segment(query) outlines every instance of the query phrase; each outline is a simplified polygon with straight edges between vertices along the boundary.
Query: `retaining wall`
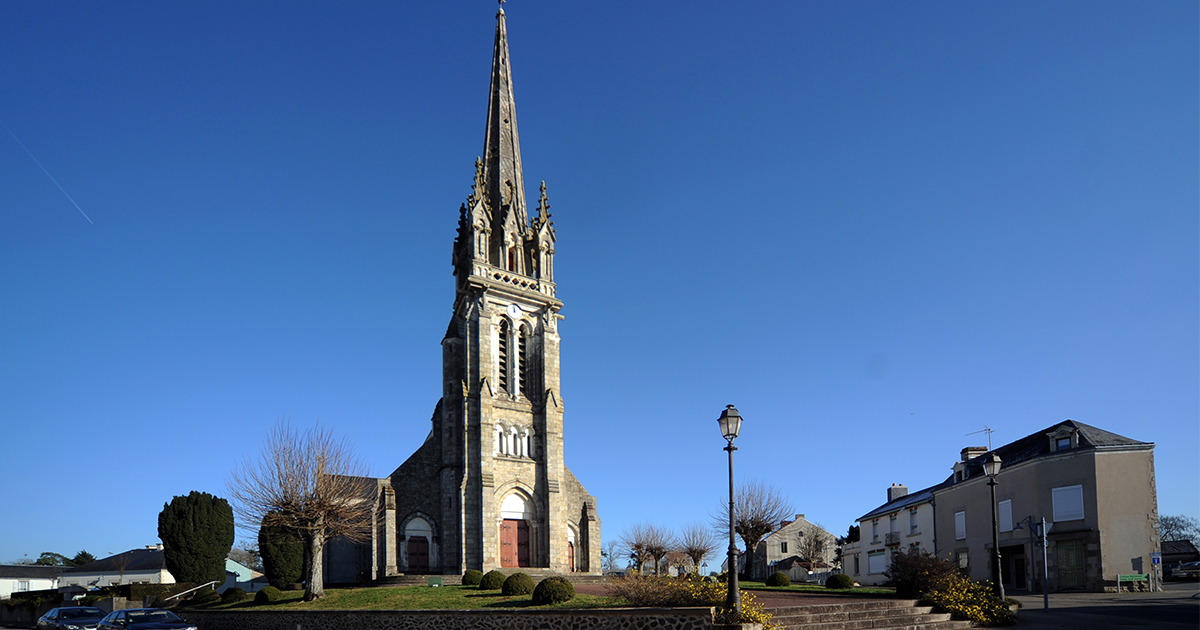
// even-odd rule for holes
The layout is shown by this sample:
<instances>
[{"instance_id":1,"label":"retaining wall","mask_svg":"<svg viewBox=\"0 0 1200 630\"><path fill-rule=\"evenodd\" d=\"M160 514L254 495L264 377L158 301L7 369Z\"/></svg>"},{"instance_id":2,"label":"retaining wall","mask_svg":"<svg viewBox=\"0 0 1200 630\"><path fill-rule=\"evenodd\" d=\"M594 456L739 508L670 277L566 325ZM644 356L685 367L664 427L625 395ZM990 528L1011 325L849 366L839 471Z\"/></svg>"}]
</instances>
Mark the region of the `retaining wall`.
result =
<instances>
[{"instance_id":1,"label":"retaining wall","mask_svg":"<svg viewBox=\"0 0 1200 630\"><path fill-rule=\"evenodd\" d=\"M178 611L185 619L196 624L200 630L508 630L539 630L547 628L570 630L708 630L753 627L714 625L711 608L645 608L640 609L539 610L535 611L509 610L338 611L334 610L308 611L286 610L258 611L212 611L196 610Z\"/></svg>"}]
</instances>

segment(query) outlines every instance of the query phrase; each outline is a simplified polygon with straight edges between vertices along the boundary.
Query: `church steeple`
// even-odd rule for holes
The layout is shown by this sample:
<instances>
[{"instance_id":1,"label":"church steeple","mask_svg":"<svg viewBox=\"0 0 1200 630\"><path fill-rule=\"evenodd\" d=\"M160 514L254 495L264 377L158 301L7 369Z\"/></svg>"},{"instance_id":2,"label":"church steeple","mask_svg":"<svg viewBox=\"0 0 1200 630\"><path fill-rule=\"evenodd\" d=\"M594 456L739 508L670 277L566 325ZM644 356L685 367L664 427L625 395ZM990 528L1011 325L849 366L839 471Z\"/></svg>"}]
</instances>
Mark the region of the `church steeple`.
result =
<instances>
[{"instance_id":1,"label":"church steeple","mask_svg":"<svg viewBox=\"0 0 1200 630\"><path fill-rule=\"evenodd\" d=\"M480 273L474 264L483 263L507 272L552 283L554 230L549 220L544 181L538 205L539 215L530 221L523 175L506 26L506 16L502 7L496 15L496 27L483 158L477 161L473 192L460 210L459 236L455 249L455 273L463 283L467 276Z\"/></svg>"}]
</instances>

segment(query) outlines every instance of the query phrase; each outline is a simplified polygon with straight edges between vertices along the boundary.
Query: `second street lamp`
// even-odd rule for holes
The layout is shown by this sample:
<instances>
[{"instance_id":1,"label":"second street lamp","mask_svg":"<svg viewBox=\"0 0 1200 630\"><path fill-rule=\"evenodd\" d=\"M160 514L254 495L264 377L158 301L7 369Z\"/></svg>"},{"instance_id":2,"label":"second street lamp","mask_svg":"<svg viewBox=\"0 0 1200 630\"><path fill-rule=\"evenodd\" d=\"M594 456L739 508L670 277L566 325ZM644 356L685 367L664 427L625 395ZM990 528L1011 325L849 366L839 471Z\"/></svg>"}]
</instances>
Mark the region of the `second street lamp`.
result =
<instances>
[{"instance_id":1,"label":"second street lamp","mask_svg":"<svg viewBox=\"0 0 1200 630\"><path fill-rule=\"evenodd\" d=\"M736 408L732 405L728 405L718 419L722 435L728 442L724 450L728 451L729 471L729 535L728 566L729 582L726 607L734 612L736 619L741 619L740 595L738 583L738 558L735 535L735 505L733 471L733 452L737 450L733 443L734 439L738 436L742 419Z\"/></svg>"},{"instance_id":2,"label":"second street lamp","mask_svg":"<svg viewBox=\"0 0 1200 630\"><path fill-rule=\"evenodd\" d=\"M1003 600L1005 596L1002 580L1001 565L1001 555L998 543L998 521L996 495L996 479L1001 467L1001 459L995 452L991 452L983 462L984 473L989 479L992 516L992 542L993 552L992 573L994 583L993 587L995 595Z\"/></svg>"}]
</instances>

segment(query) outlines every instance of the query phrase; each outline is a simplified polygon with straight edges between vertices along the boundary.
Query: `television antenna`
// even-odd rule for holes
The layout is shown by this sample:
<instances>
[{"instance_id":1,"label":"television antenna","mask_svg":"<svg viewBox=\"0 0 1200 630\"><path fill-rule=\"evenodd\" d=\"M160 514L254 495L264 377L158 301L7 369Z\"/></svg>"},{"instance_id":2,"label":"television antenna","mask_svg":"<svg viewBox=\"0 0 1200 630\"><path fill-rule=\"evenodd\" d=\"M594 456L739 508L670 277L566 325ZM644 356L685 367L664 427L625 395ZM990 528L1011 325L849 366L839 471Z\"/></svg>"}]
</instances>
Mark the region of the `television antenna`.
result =
<instances>
[{"instance_id":1,"label":"television antenna","mask_svg":"<svg viewBox=\"0 0 1200 630\"><path fill-rule=\"evenodd\" d=\"M977 434L982 433L986 433L988 438L988 447L989 453L992 449L991 434L995 431L986 425L984 425L984 429L966 434L968 436Z\"/></svg>"}]
</instances>

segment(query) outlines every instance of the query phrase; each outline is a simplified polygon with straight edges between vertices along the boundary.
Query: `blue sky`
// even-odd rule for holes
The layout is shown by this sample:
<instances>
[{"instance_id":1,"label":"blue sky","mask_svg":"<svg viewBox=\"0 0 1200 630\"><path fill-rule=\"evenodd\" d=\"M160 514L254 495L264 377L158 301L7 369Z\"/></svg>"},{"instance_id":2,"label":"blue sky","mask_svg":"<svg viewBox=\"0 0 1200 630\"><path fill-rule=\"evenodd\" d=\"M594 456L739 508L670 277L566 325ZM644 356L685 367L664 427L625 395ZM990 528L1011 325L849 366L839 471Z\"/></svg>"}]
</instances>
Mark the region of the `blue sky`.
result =
<instances>
[{"instance_id":1,"label":"blue sky","mask_svg":"<svg viewBox=\"0 0 1200 630\"><path fill-rule=\"evenodd\" d=\"M738 477L772 480L808 518L838 534L883 500L892 482L922 488L944 479L963 446L986 444L984 425L998 446L1069 418L1155 444L1160 512L1200 516L1200 337L1198 14L1195 2L856 3L562 2L513 0L506 7L527 190L545 179L556 220L567 463L598 501L606 540L640 520L675 528L706 519L725 491L725 454L715 420L726 403L736 404L746 419L736 459ZM254 454L275 421L323 422L352 441L375 475L387 475L419 445L440 391L440 343L453 301L450 246L483 141L495 3L113 3L13 1L0 4L0 136L0 477L0 563L48 551L102 555L157 542L156 515L170 498L196 489L222 495L234 463ZM14 138L14 134L79 205L78 210Z\"/></svg>"}]
</instances>

